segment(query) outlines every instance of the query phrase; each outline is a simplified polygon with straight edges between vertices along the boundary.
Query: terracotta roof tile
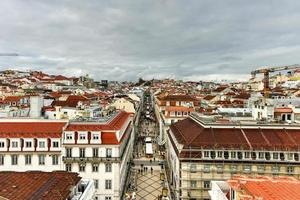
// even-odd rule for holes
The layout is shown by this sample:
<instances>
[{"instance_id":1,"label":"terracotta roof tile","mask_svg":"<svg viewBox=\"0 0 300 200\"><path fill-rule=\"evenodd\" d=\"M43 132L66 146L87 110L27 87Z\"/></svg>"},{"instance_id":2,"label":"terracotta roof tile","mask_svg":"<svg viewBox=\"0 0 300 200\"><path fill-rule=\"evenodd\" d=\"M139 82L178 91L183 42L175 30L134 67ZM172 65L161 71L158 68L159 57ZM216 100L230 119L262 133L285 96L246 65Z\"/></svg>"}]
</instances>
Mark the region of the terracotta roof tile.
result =
<instances>
[{"instance_id":1,"label":"terracotta roof tile","mask_svg":"<svg viewBox=\"0 0 300 200\"><path fill-rule=\"evenodd\" d=\"M33 199L46 200L64 200L68 198L71 192L70 188L77 185L81 179L77 173L63 172L45 172L34 171L30 172L0 172L0 183L1 185L0 196L6 198L10 200Z\"/></svg>"}]
</instances>

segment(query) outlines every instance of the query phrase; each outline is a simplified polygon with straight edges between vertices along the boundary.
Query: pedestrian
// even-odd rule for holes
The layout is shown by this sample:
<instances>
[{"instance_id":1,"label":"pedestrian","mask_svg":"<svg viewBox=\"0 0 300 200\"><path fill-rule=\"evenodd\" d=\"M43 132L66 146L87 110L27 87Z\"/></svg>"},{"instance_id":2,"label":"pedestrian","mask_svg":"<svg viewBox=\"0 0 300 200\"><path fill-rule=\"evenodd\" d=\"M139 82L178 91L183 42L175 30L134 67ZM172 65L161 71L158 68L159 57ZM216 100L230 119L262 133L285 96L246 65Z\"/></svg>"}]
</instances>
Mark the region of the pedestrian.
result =
<instances>
[{"instance_id":1,"label":"pedestrian","mask_svg":"<svg viewBox=\"0 0 300 200\"><path fill-rule=\"evenodd\" d=\"M146 167L146 172L148 172L148 167Z\"/></svg>"},{"instance_id":2,"label":"pedestrian","mask_svg":"<svg viewBox=\"0 0 300 200\"><path fill-rule=\"evenodd\" d=\"M155 157L153 158L154 160L155 163Z\"/></svg>"},{"instance_id":3,"label":"pedestrian","mask_svg":"<svg viewBox=\"0 0 300 200\"><path fill-rule=\"evenodd\" d=\"M153 174L153 168L151 166L151 174Z\"/></svg>"}]
</instances>

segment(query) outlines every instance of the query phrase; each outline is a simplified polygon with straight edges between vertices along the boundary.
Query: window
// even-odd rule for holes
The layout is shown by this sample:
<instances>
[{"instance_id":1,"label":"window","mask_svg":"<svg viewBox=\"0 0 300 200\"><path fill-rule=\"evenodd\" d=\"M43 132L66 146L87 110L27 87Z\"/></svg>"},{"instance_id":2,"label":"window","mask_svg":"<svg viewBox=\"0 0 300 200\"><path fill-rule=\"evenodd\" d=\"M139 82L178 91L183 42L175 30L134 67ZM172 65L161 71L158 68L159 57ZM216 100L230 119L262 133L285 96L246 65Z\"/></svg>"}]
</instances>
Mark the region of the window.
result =
<instances>
[{"instance_id":1,"label":"window","mask_svg":"<svg viewBox=\"0 0 300 200\"><path fill-rule=\"evenodd\" d=\"M99 149L97 148L93 148L93 157L98 157L99 155Z\"/></svg>"},{"instance_id":2,"label":"window","mask_svg":"<svg viewBox=\"0 0 300 200\"><path fill-rule=\"evenodd\" d=\"M40 149L41 148L45 148L45 141L39 141L39 143L38 144L40 145L38 145Z\"/></svg>"},{"instance_id":3,"label":"window","mask_svg":"<svg viewBox=\"0 0 300 200\"><path fill-rule=\"evenodd\" d=\"M264 159L264 153L263 152L259 152L259 159Z\"/></svg>"},{"instance_id":4,"label":"window","mask_svg":"<svg viewBox=\"0 0 300 200\"><path fill-rule=\"evenodd\" d=\"M288 153L288 160L293 160L293 153Z\"/></svg>"},{"instance_id":5,"label":"window","mask_svg":"<svg viewBox=\"0 0 300 200\"><path fill-rule=\"evenodd\" d=\"M231 152L231 158L236 158L236 152Z\"/></svg>"},{"instance_id":6,"label":"window","mask_svg":"<svg viewBox=\"0 0 300 200\"><path fill-rule=\"evenodd\" d=\"M72 164L66 164L65 169L66 171L71 172L72 170Z\"/></svg>"},{"instance_id":7,"label":"window","mask_svg":"<svg viewBox=\"0 0 300 200\"><path fill-rule=\"evenodd\" d=\"M52 165L58 165L58 155L52 155Z\"/></svg>"},{"instance_id":8,"label":"window","mask_svg":"<svg viewBox=\"0 0 300 200\"><path fill-rule=\"evenodd\" d=\"M99 165L97 164L93 164L92 167L92 172L98 172Z\"/></svg>"},{"instance_id":9,"label":"window","mask_svg":"<svg viewBox=\"0 0 300 200\"><path fill-rule=\"evenodd\" d=\"M71 133L66 133L66 140L72 140L73 138L73 134Z\"/></svg>"},{"instance_id":10,"label":"window","mask_svg":"<svg viewBox=\"0 0 300 200\"><path fill-rule=\"evenodd\" d=\"M54 148L58 148L59 146L59 142L58 141L54 141L53 140L52 145Z\"/></svg>"},{"instance_id":11,"label":"window","mask_svg":"<svg viewBox=\"0 0 300 200\"><path fill-rule=\"evenodd\" d=\"M208 164L204 165L204 173L209 173L210 171L210 165L206 165Z\"/></svg>"},{"instance_id":12,"label":"window","mask_svg":"<svg viewBox=\"0 0 300 200\"><path fill-rule=\"evenodd\" d=\"M210 181L205 181L203 182L203 186L205 189L209 189L210 187Z\"/></svg>"},{"instance_id":13,"label":"window","mask_svg":"<svg viewBox=\"0 0 300 200\"><path fill-rule=\"evenodd\" d=\"M243 170L245 173L250 173L251 171L251 165L244 165Z\"/></svg>"},{"instance_id":14,"label":"window","mask_svg":"<svg viewBox=\"0 0 300 200\"><path fill-rule=\"evenodd\" d=\"M85 172L85 165L84 164L80 164L79 167L79 172Z\"/></svg>"},{"instance_id":15,"label":"window","mask_svg":"<svg viewBox=\"0 0 300 200\"><path fill-rule=\"evenodd\" d=\"M25 165L31 165L32 161L31 163L32 158L32 155L25 155Z\"/></svg>"},{"instance_id":16,"label":"window","mask_svg":"<svg viewBox=\"0 0 300 200\"><path fill-rule=\"evenodd\" d=\"M11 164L13 165L17 165L18 163L18 155L11 155Z\"/></svg>"},{"instance_id":17,"label":"window","mask_svg":"<svg viewBox=\"0 0 300 200\"><path fill-rule=\"evenodd\" d=\"M93 140L99 140L99 134L98 133L94 133L93 136Z\"/></svg>"},{"instance_id":18,"label":"window","mask_svg":"<svg viewBox=\"0 0 300 200\"><path fill-rule=\"evenodd\" d=\"M26 141L25 144L26 148L31 148L32 146L32 142L28 141Z\"/></svg>"},{"instance_id":19,"label":"window","mask_svg":"<svg viewBox=\"0 0 300 200\"><path fill-rule=\"evenodd\" d=\"M39 165L45 165L45 156L46 155L42 154L38 156L39 160Z\"/></svg>"},{"instance_id":20,"label":"window","mask_svg":"<svg viewBox=\"0 0 300 200\"><path fill-rule=\"evenodd\" d=\"M81 140L85 140L86 138L86 134L84 133L80 133L79 136L80 141Z\"/></svg>"},{"instance_id":21,"label":"window","mask_svg":"<svg viewBox=\"0 0 300 200\"><path fill-rule=\"evenodd\" d=\"M18 148L18 142L16 141L12 141L12 147L14 148Z\"/></svg>"},{"instance_id":22,"label":"window","mask_svg":"<svg viewBox=\"0 0 300 200\"><path fill-rule=\"evenodd\" d=\"M278 153L273 153L273 159L276 159L276 161L279 157Z\"/></svg>"},{"instance_id":23,"label":"window","mask_svg":"<svg viewBox=\"0 0 300 200\"><path fill-rule=\"evenodd\" d=\"M107 197L106 195L105 200L112 200L112 197L108 196Z\"/></svg>"},{"instance_id":24,"label":"window","mask_svg":"<svg viewBox=\"0 0 300 200\"><path fill-rule=\"evenodd\" d=\"M264 174L265 168L265 166L263 165L259 165L258 167L257 165L257 170L258 174Z\"/></svg>"},{"instance_id":25,"label":"window","mask_svg":"<svg viewBox=\"0 0 300 200\"><path fill-rule=\"evenodd\" d=\"M217 173L221 174L222 172L223 174L223 167L224 169L223 165L217 165Z\"/></svg>"},{"instance_id":26,"label":"window","mask_svg":"<svg viewBox=\"0 0 300 200\"><path fill-rule=\"evenodd\" d=\"M66 157L72 157L72 148L66 148Z\"/></svg>"},{"instance_id":27,"label":"window","mask_svg":"<svg viewBox=\"0 0 300 200\"><path fill-rule=\"evenodd\" d=\"M112 149L111 148L107 148L106 151L106 156L107 158L111 158L112 156Z\"/></svg>"},{"instance_id":28,"label":"window","mask_svg":"<svg viewBox=\"0 0 300 200\"><path fill-rule=\"evenodd\" d=\"M231 165L231 173L236 173L237 171L237 165Z\"/></svg>"},{"instance_id":29,"label":"window","mask_svg":"<svg viewBox=\"0 0 300 200\"><path fill-rule=\"evenodd\" d=\"M279 174L280 170L280 167L278 166L273 166L272 169L272 174L275 175Z\"/></svg>"},{"instance_id":30,"label":"window","mask_svg":"<svg viewBox=\"0 0 300 200\"><path fill-rule=\"evenodd\" d=\"M288 174L293 174L294 172L294 167L292 166L287 166L286 170L287 168L287 171Z\"/></svg>"},{"instance_id":31,"label":"window","mask_svg":"<svg viewBox=\"0 0 300 200\"><path fill-rule=\"evenodd\" d=\"M209 151L204 151L204 157L208 158L209 156Z\"/></svg>"},{"instance_id":32,"label":"window","mask_svg":"<svg viewBox=\"0 0 300 200\"><path fill-rule=\"evenodd\" d=\"M105 166L105 172L112 172L112 164L110 163L106 163Z\"/></svg>"},{"instance_id":33,"label":"window","mask_svg":"<svg viewBox=\"0 0 300 200\"><path fill-rule=\"evenodd\" d=\"M112 189L112 180L105 180L105 189Z\"/></svg>"},{"instance_id":34,"label":"window","mask_svg":"<svg viewBox=\"0 0 300 200\"><path fill-rule=\"evenodd\" d=\"M250 157L250 152L245 152L244 154L244 158L249 159Z\"/></svg>"},{"instance_id":35,"label":"window","mask_svg":"<svg viewBox=\"0 0 300 200\"><path fill-rule=\"evenodd\" d=\"M4 148L5 147L5 143L4 142L0 142L0 148Z\"/></svg>"},{"instance_id":36,"label":"window","mask_svg":"<svg viewBox=\"0 0 300 200\"><path fill-rule=\"evenodd\" d=\"M190 167L191 173L196 173L197 169L197 165L195 164L191 164Z\"/></svg>"},{"instance_id":37,"label":"window","mask_svg":"<svg viewBox=\"0 0 300 200\"><path fill-rule=\"evenodd\" d=\"M85 148L80 148L79 150L80 156L79 154L80 158L84 158L85 156Z\"/></svg>"},{"instance_id":38,"label":"window","mask_svg":"<svg viewBox=\"0 0 300 200\"><path fill-rule=\"evenodd\" d=\"M196 188L197 186L197 181L193 180L189 183L191 184L191 188Z\"/></svg>"},{"instance_id":39,"label":"window","mask_svg":"<svg viewBox=\"0 0 300 200\"><path fill-rule=\"evenodd\" d=\"M217 153L217 157L220 158L224 157L223 156L223 152L222 151L218 151Z\"/></svg>"},{"instance_id":40,"label":"window","mask_svg":"<svg viewBox=\"0 0 300 200\"><path fill-rule=\"evenodd\" d=\"M94 185L95 189L98 189L99 187L99 180L98 179L94 179Z\"/></svg>"},{"instance_id":41,"label":"window","mask_svg":"<svg viewBox=\"0 0 300 200\"><path fill-rule=\"evenodd\" d=\"M4 165L4 155L0 155L0 165Z\"/></svg>"}]
</instances>

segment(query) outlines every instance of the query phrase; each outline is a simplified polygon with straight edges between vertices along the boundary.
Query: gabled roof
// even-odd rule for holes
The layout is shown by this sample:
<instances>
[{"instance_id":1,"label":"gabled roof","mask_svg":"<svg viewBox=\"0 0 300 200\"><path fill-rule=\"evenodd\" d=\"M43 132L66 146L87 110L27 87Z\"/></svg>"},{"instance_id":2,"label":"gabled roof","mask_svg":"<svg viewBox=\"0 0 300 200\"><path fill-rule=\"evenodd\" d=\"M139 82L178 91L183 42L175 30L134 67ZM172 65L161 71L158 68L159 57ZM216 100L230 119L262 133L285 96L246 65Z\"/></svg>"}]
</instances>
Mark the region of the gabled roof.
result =
<instances>
[{"instance_id":1,"label":"gabled roof","mask_svg":"<svg viewBox=\"0 0 300 200\"><path fill-rule=\"evenodd\" d=\"M215 98L217 96L213 95L208 95L206 96L202 99L210 101L211 100Z\"/></svg>"},{"instance_id":2,"label":"gabled roof","mask_svg":"<svg viewBox=\"0 0 300 200\"><path fill-rule=\"evenodd\" d=\"M61 75L57 75L59 76L55 76L54 80L60 80L58 81L63 80L68 80L70 79L66 77Z\"/></svg>"}]
</instances>

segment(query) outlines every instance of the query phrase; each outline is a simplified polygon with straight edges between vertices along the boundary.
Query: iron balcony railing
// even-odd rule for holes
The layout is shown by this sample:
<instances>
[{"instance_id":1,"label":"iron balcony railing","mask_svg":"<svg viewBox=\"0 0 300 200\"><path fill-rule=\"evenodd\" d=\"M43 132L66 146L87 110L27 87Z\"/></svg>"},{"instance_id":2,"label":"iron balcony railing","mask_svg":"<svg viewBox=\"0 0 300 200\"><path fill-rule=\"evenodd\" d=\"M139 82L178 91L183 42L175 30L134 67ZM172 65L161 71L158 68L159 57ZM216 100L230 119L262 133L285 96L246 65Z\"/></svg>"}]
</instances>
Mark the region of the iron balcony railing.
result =
<instances>
[{"instance_id":1,"label":"iron balcony railing","mask_svg":"<svg viewBox=\"0 0 300 200\"><path fill-rule=\"evenodd\" d=\"M92 162L90 163L97 162L120 162L120 158L118 157L67 157L63 156L63 158L62 158L64 162Z\"/></svg>"}]
</instances>

